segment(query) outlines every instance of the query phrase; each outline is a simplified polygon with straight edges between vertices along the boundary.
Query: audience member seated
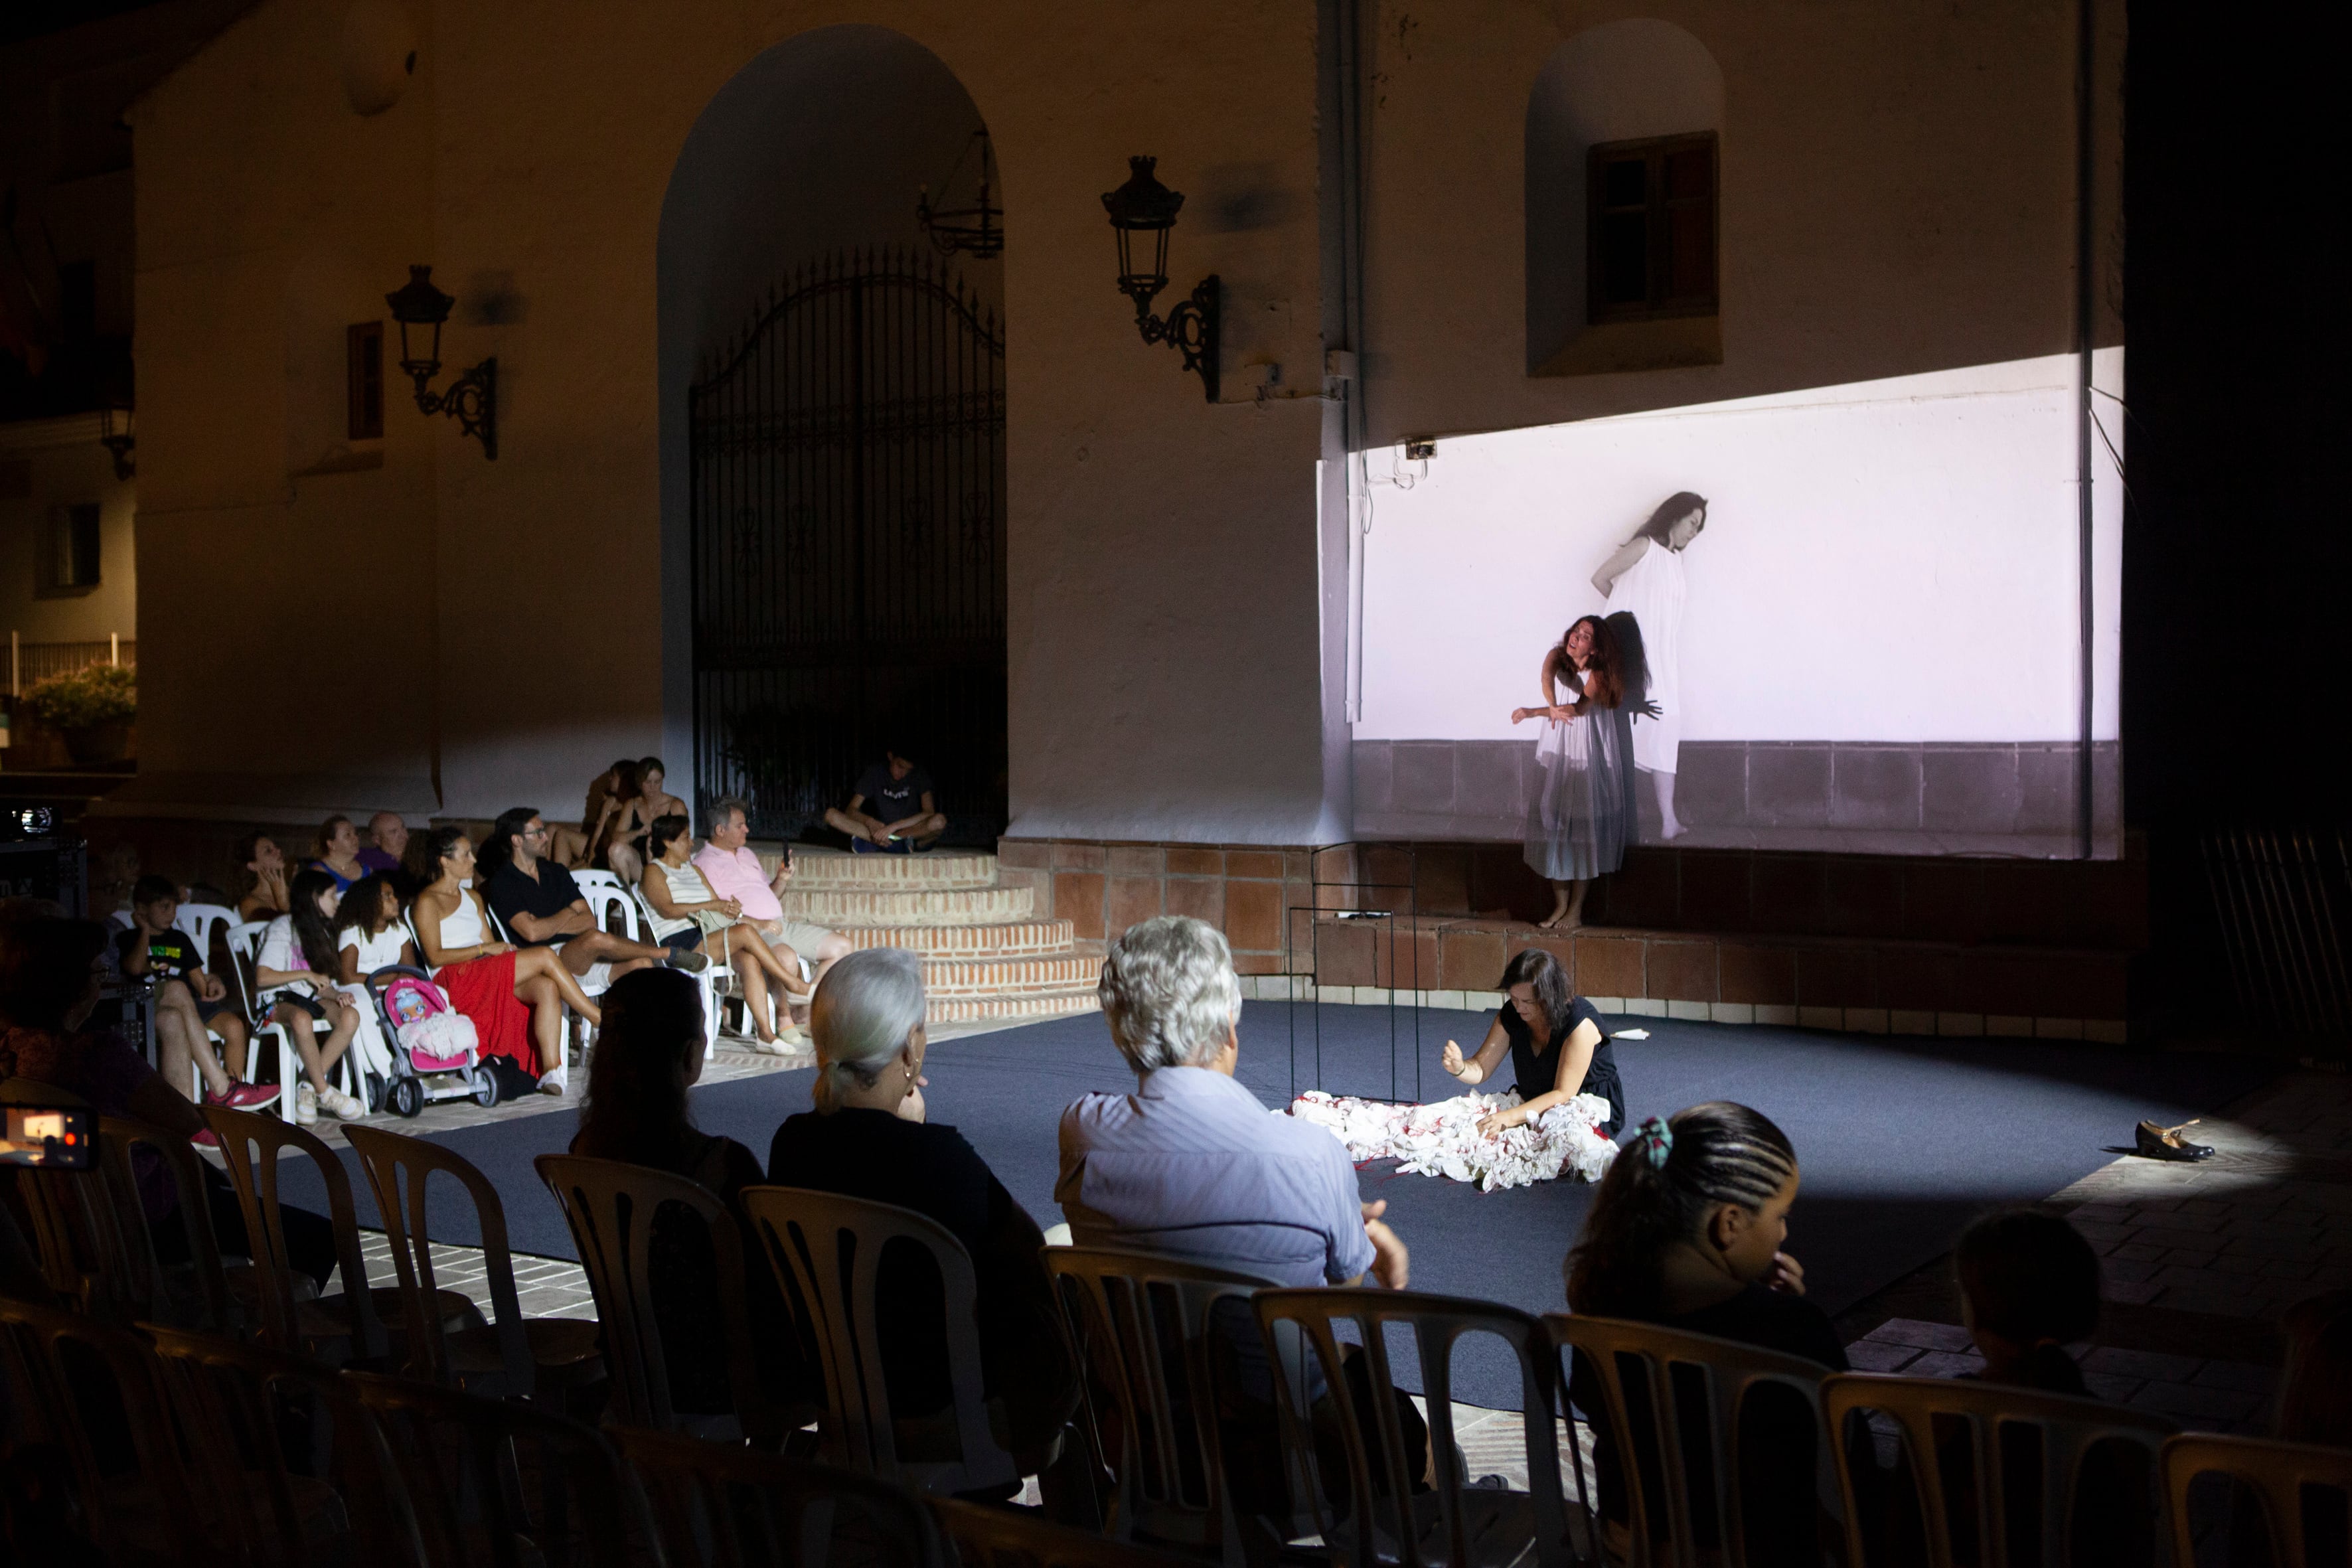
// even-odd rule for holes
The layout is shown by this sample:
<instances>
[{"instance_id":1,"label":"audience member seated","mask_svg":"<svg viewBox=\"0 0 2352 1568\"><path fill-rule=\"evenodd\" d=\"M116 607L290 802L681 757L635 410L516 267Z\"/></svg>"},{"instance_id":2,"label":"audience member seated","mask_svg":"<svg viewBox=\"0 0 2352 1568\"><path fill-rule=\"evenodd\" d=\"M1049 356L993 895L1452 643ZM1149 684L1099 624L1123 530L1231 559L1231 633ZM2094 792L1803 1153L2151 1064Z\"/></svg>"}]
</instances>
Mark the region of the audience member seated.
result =
<instances>
[{"instance_id":1,"label":"audience member seated","mask_svg":"<svg viewBox=\"0 0 2352 1568\"><path fill-rule=\"evenodd\" d=\"M748 847L750 805L740 798L726 796L712 804L709 837L704 848L694 857L694 863L716 897L733 900L741 906L741 921L761 931L772 944L789 949L792 956L814 966L810 984L820 983L831 965L856 950L846 938L833 930L785 917L780 899L793 875L789 852L782 858L772 879L763 871L758 855Z\"/></svg>"},{"instance_id":2,"label":"audience member seated","mask_svg":"<svg viewBox=\"0 0 2352 1568\"><path fill-rule=\"evenodd\" d=\"M331 878L338 896L371 868L361 858L359 835L348 817L339 815L330 816L322 826L318 839L318 855L308 868L322 871Z\"/></svg>"},{"instance_id":3,"label":"audience member seated","mask_svg":"<svg viewBox=\"0 0 2352 1568\"><path fill-rule=\"evenodd\" d=\"M985 1397L1003 1404L999 1439L1016 1454L1041 1453L1076 1408L1078 1384L1059 1331L1052 1286L1042 1262L1043 1232L953 1126L929 1122L921 1071L927 1046L920 958L906 949L880 948L853 953L835 965L815 993L811 1025L818 1062L812 1110L787 1119L773 1135L767 1176L772 1184L882 1203L920 1213L951 1232L971 1256L977 1284L975 1312ZM942 1323L945 1308L940 1278L929 1262L904 1248L885 1252L877 1286L877 1324L890 1405L915 1458L924 1457L927 1437L952 1458L952 1395Z\"/></svg>"},{"instance_id":4,"label":"audience member seated","mask_svg":"<svg viewBox=\"0 0 2352 1568\"><path fill-rule=\"evenodd\" d=\"M191 1064L205 1083L205 1102L248 1110L276 1102L280 1089L244 1082L249 1038L247 1022L223 981L208 972L193 939L173 926L179 890L165 878L151 875L140 877L132 891L131 927L114 937L120 972L130 978L151 977L154 983L154 1024L164 1081L186 1094ZM214 1052L207 1028L218 1028L226 1064Z\"/></svg>"},{"instance_id":5,"label":"audience member seated","mask_svg":"<svg viewBox=\"0 0 2352 1568\"><path fill-rule=\"evenodd\" d=\"M1379 1218L1385 1203L1362 1204L1347 1149L1321 1128L1274 1115L1235 1078L1241 1000L1225 937L1197 919L1165 915L1133 925L1109 948L1097 989L1112 1038L1139 1079L1135 1093L1090 1092L1068 1106L1059 1122L1060 1172L1055 1192L1077 1245L1158 1252L1295 1287L1360 1283L1367 1276L1394 1290L1408 1288L1409 1258L1404 1243ZM1222 1303L1215 1319L1232 1351L1235 1396L1223 1409L1229 1476L1238 1501L1249 1511L1272 1512L1279 1506L1282 1468L1266 1351L1244 1300ZM1417 1477L1426 1474L1427 1427L1405 1394L1391 1393ZM1371 1420L1372 1392L1366 1364L1359 1355L1346 1366L1358 1409ZM1327 1490L1343 1491L1344 1463L1326 1448Z\"/></svg>"},{"instance_id":6,"label":"audience member seated","mask_svg":"<svg viewBox=\"0 0 2352 1568\"><path fill-rule=\"evenodd\" d=\"M2284 1354L2273 1433L2280 1440L2352 1449L2352 1289L2336 1289L2300 1300L2289 1307L2280 1321Z\"/></svg>"},{"instance_id":7,"label":"audience member seated","mask_svg":"<svg viewBox=\"0 0 2352 1568\"><path fill-rule=\"evenodd\" d=\"M297 1089L297 1121L305 1125L315 1122L320 1110L341 1119L356 1120L368 1114L363 1101L331 1086L329 1076L350 1046L364 1015L340 989L335 977L340 970L331 925L341 900L329 871L314 868L300 872L292 881L293 911L272 921L264 934L256 958L256 983L271 1021L284 1026L304 1067L304 1079ZM317 1041L313 1023L323 1023L330 1032L323 1047Z\"/></svg>"},{"instance_id":8,"label":"audience member seated","mask_svg":"<svg viewBox=\"0 0 2352 1568\"><path fill-rule=\"evenodd\" d=\"M591 847L601 835L614 811L613 793L616 781L614 768L609 768L590 784L580 822L551 824L550 856L572 869L587 868L597 864Z\"/></svg>"},{"instance_id":9,"label":"audience member seated","mask_svg":"<svg viewBox=\"0 0 2352 1568\"><path fill-rule=\"evenodd\" d=\"M1645 1121L1604 1176L1566 1268L1566 1297L1573 1312L1647 1321L1801 1357L1833 1371L1849 1370L1842 1343L1826 1312L1803 1298L1802 1269L1781 1247L1800 1180L1794 1149L1778 1126L1748 1107L1718 1100ZM1793 1392L1774 1384L1752 1394L1743 1415L1743 1498L1749 1562L1820 1562L1814 1466L1817 1441L1811 1412ZM1622 1547L1628 1510L1620 1459L1606 1419L1598 1373L1579 1355L1571 1376L1570 1397L1596 1429L1594 1466L1609 1533ZM1706 1432L1709 1424L1702 1392L1690 1388L1679 1404L1682 1431ZM1695 1487L1694 1527L1702 1543L1712 1542L1718 1526L1704 1487ZM1652 1430L1645 1394L1629 1388L1629 1416L1639 1437ZM1642 1460L1649 1496L1663 1497L1662 1485L1644 1436Z\"/></svg>"},{"instance_id":10,"label":"audience member seated","mask_svg":"<svg viewBox=\"0 0 2352 1568\"><path fill-rule=\"evenodd\" d=\"M404 819L398 813L376 812L369 820L366 843L358 851L358 862L369 872L390 879L397 889L405 875L404 858L407 849L409 833Z\"/></svg>"},{"instance_id":11,"label":"audience member seated","mask_svg":"<svg viewBox=\"0 0 2352 1568\"><path fill-rule=\"evenodd\" d=\"M424 959L456 1009L474 1021L484 1062L501 1078L501 1092L562 1094L566 1079L562 1053L563 1009L568 1005L593 1025L601 1025L602 1015L552 948L520 949L491 938L480 895L469 884L477 866L473 846L461 828L445 825L435 829L427 842L426 864L435 879L421 890L411 911Z\"/></svg>"},{"instance_id":12,"label":"audience member seated","mask_svg":"<svg viewBox=\"0 0 2352 1568\"><path fill-rule=\"evenodd\" d=\"M633 883L642 867L625 856L622 864L630 867L631 875L622 877L621 867L613 863L611 852L626 805L640 794L635 761L625 758L614 763L607 775L611 781L592 830L588 835L588 864L593 868L610 869L625 883Z\"/></svg>"},{"instance_id":13,"label":"audience member seated","mask_svg":"<svg viewBox=\"0 0 2352 1568\"><path fill-rule=\"evenodd\" d=\"M609 866L625 883L633 885L640 879L647 854L644 841L652 821L667 815L688 816L688 807L681 799L663 790L666 768L658 757L650 756L638 760L634 767L638 787L636 795L620 803L607 853Z\"/></svg>"},{"instance_id":14,"label":"audience member seated","mask_svg":"<svg viewBox=\"0 0 2352 1568\"><path fill-rule=\"evenodd\" d=\"M244 884L236 907L238 920L248 922L287 913L291 908L284 856L278 846L268 836L256 833L242 838L235 850Z\"/></svg>"},{"instance_id":15,"label":"audience member seated","mask_svg":"<svg viewBox=\"0 0 2352 1568\"><path fill-rule=\"evenodd\" d=\"M101 1114L131 1117L206 1145L217 1144L201 1114L116 1034L84 1027L98 1002L107 937L102 926L60 917L26 900L0 904L0 1079L20 1078L57 1087L85 1100ZM297 1268L322 1287L336 1262L331 1223L321 1215L280 1205L287 1252ZM205 1162L202 1173L212 1225L224 1255L250 1257L251 1247L233 1187L221 1170ZM150 1153L134 1159L142 1205L152 1221L163 1221L178 1211L178 1191L158 1158ZM191 1254L183 1226L166 1225L154 1233L162 1262L184 1262Z\"/></svg>"},{"instance_id":16,"label":"audience member seated","mask_svg":"<svg viewBox=\"0 0 2352 1568\"><path fill-rule=\"evenodd\" d=\"M945 830L948 820L936 809L930 775L898 752L886 751L885 759L866 769L845 808L827 809L825 819L829 826L848 837L853 853L905 852L929 849Z\"/></svg>"},{"instance_id":17,"label":"audience member seated","mask_svg":"<svg viewBox=\"0 0 2352 1568\"><path fill-rule=\"evenodd\" d=\"M1954 1267L1962 1298L1964 1321L1987 1365L1979 1376L1985 1381L2078 1397L2090 1395L2078 1366L2065 1346L2090 1339L2097 1328L2101 1294L2100 1261L2088 1242L2064 1219L2041 1211L2021 1208L1980 1217L1963 1231L1955 1247Z\"/></svg>"},{"instance_id":18,"label":"audience member seated","mask_svg":"<svg viewBox=\"0 0 2352 1568\"><path fill-rule=\"evenodd\" d=\"M696 1128L688 1095L704 1066L704 1020L698 985L675 971L642 970L616 981L604 998L605 1021L590 1060L581 1124L569 1148L573 1154L625 1163L687 1177L736 1209L742 1190L763 1180L756 1156L741 1143ZM657 1218L650 1247L655 1304L674 1409L686 1414L720 1414L733 1409L726 1338L709 1247L673 1215ZM759 1242L739 1218L745 1266L748 1314L765 1391L779 1405L815 1398L814 1374L804 1371L791 1315Z\"/></svg>"},{"instance_id":19,"label":"audience member seated","mask_svg":"<svg viewBox=\"0 0 2352 1568\"><path fill-rule=\"evenodd\" d=\"M646 868L641 890L653 916L653 933L670 951L674 963L701 968L714 956L736 967L759 1048L770 1054L784 1054L789 1041L806 1037L795 1026L780 1032L770 1022L771 995L788 1001L807 999L793 994L800 976L755 928L740 922L741 907L735 900L716 897L688 857L692 843L684 815L656 817L646 843L653 858Z\"/></svg>"},{"instance_id":20,"label":"audience member seated","mask_svg":"<svg viewBox=\"0 0 2352 1568\"><path fill-rule=\"evenodd\" d=\"M340 901L333 924L340 981L344 986L362 985L369 975L390 965L416 965L414 942L400 919L400 902L393 883L382 874L361 879Z\"/></svg>"},{"instance_id":21,"label":"audience member seated","mask_svg":"<svg viewBox=\"0 0 2352 1568\"><path fill-rule=\"evenodd\" d=\"M574 976L584 976L595 963L606 963L614 979L657 962L698 971L708 965L700 955L640 943L602 930L570 870L543 855L549 836L542 819L534 809L516 807L498 817L481 852L488 871L485 891L489 906L509 935L523 948L552 947Z\"/></svg>"}]
</instances>

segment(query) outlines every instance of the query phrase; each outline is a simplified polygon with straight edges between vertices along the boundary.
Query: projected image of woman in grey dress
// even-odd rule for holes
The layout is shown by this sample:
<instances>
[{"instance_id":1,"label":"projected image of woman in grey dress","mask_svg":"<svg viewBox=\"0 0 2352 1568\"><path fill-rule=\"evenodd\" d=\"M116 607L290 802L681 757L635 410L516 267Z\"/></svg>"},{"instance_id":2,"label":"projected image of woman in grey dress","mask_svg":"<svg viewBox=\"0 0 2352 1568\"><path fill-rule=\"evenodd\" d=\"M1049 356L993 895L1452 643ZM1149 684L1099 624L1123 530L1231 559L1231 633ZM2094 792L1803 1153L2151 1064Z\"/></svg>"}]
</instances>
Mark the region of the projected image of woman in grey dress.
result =
<instances>
[{"instance_id":1,"label":"projected image of woman in grey dress","mask_svg":"<svg viewBox=\"0 0 2352 1568\"><path fill-rule=\"evenodd\" d=\"M1706 527L1707 501L1693 492L1678 492L1661 504L1643 525L1593 574L1592 584L1607 599L1604 614L1623 654L1626 708L1632 719L1632 762L1650 780L1661 814L1663 839L1674 839L1685 830L1675 810L1675 787L1684 717L1679 679L1680 637L1685 591L1683 552Z\"/></svg>"},{"instance_id":2,"label":"projected image of woman in grey dress","mask_svg":"<svg viewBox=\"0 0 2352 1568\"><path fill-rule=\"evenodd\" d=\"M1577 620L1544 658L1538 673L1544 705L1513 710L1514 725L1534 717L1545 722L1538 746L1538 775L1529 808L1525 844L1525 861L1552 883L1556 905L1541 924L1547 929L1573 929L1581 923L1581 909L1590 880L1621 867L1632 816L1626 781L1627 720L1615 637L1600 616L1587 616Z\"/></svg>"}]
</instances>

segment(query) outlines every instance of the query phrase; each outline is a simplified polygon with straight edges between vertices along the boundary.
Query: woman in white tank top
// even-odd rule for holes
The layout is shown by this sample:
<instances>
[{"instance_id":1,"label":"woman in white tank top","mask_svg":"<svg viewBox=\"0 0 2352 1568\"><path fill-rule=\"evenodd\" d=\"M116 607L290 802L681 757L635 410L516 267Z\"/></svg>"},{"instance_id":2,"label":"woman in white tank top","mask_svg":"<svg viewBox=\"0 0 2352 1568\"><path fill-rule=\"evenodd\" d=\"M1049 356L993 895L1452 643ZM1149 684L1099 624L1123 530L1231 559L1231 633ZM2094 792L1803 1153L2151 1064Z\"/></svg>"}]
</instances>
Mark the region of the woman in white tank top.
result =
<instances>
[{"instance_id":1,"label":"woman in white tank top","mask_svg":"<svg viewBox=\"0 0 2352 1568\"><path fill-rule=\"evenodd\" d=\"M656 939L672 947L706 952L715 960L732 964L740 977L758 1048L772 1054L786 1054L792 1035L805 1036L785 1016L787 1029L780 1033L771 1021L771 988L790 1002L807 1001L789 989L796 980L757 929L739 922L742 908L736 899L719 899L688 857L694 846L684 816L667 815L654 820L646 837L646 865L640 889L650 913Z\"/></svg>"},{"instance_id":2,"label":"woman in white tank top","mask_svg":"<svg viewBox=\"0 0 2352 1568\"><path fill-rule=\"evenodd\" d=\"M457 1009L474 1020L483 1056L499 1058L544 1093L561 1095L567 1085L563 1055L564 1008L601 1027L602 1015L552 947L517 948L489 938L479 894L467 883L475 868L474 847L461 829L444 826L432 834L426 862L438 874L418 895L412 910L424 959Z\"/></svg>"}]
</instances>

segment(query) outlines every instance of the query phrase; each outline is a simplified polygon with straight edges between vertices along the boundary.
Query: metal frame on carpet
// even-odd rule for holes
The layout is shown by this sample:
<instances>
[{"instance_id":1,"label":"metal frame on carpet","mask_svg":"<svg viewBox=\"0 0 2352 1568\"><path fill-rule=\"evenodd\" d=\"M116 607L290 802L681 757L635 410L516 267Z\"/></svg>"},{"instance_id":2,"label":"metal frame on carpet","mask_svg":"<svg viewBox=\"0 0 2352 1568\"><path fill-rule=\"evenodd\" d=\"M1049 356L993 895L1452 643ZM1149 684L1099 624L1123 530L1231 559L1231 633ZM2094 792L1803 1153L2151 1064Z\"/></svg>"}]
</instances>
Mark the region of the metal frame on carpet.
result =
<instances>
[{"instance_id":1,"label":"metal frame on carpet","mask_svg":"<svg viewBox=\"0 0 2352 1568\"><path fill-rule=\"evenodd\" d=\"M1407 879L1402 882L1349 879L1326 881L1320 878L1319 862L1325 853L1370 847L1351 841L1321 848L1309 857L1309 905L1286 905L1284 913L1284 972L1294 992L1287 1001L1291 1100L1298 1097L1297 977L1294 944L1297 912L1307 912L1311 948L1308 984L1313 1009L1314 1089L1322 1089L1320 942L1323 915L1341 922L1381 921L1381 939L1388 942L1387 986L1391 1079L1387 1103L1422 1103L1421 997L1417 847L1412 845L1382 847L1402 848L1407 858ZM1411 1101L1402 1099L1396 1055L1398 1043L1397 998L1400 990L1410 990L1415 1093ZM1324 908L1320 894L1326 889L1349 889L1352 906L1365 890L1402 890L1405 910L1349 907ZM1411 984L1406 988L1395 984L1395 936L1399 919L1405 921L1411 954ZM1350 855L1350 864L1360 863L1360 856ZM1376 979L1382 971L1377 963L1373 971Z\"/></svg>"}]
</instances>

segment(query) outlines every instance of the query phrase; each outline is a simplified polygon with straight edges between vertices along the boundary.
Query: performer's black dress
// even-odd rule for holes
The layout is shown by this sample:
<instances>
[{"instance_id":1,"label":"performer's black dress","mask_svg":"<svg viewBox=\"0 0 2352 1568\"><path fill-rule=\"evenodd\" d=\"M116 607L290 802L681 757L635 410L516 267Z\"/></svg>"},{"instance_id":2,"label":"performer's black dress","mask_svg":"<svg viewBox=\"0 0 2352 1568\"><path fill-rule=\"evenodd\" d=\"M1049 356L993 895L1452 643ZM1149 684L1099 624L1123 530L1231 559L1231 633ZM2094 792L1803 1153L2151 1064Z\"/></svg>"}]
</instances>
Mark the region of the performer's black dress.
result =
<instances>
[{"instance_id":1,"label":"performer's black dress","mask_svg":"<svg viewBox=\"0 0 2352 1568\"><path fill-rule=\"evenodd\" d=\"M1557 1086L1559 1044L1584 1022L1591 1021L1601 1035L1579 1092L1604 1097L1612 1110L1600 1130L1604 1136L1614 1138L1626 1123L1625 1101L1606 1026L1597 1009L1583 996L1576 996L1556 1038L1539 1050L1535 1045L1531 1031L1514 1007L1507 1003L1496 1015L1509 1042L1517 1090L1523 1102L1552 1090Z\"/></svg>"}]
</instances>

